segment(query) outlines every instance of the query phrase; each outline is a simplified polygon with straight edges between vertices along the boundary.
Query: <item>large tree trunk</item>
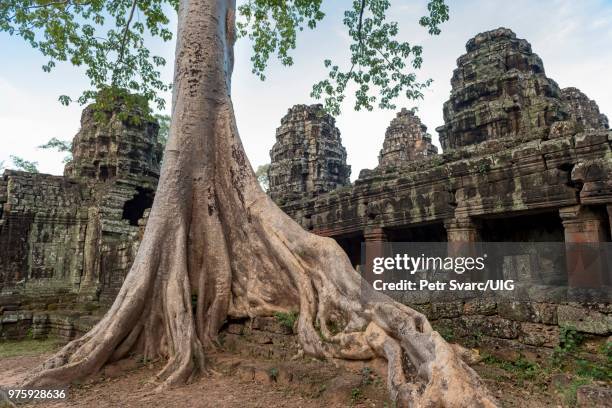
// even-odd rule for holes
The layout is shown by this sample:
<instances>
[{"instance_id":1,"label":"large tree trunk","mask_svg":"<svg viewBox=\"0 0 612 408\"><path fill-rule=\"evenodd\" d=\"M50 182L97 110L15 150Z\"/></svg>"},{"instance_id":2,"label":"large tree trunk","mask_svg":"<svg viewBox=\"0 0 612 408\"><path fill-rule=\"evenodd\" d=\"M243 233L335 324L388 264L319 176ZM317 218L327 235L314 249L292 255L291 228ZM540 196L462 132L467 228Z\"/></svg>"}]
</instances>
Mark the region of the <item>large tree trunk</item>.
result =
<instances>
[{"instance_id":1,"label":"large tree trunk","mask_svg":"<svg viewBox=\"0 0 612 408\"><path fill-rule=\"evenodd\" d=\"M137 352L147 359L164 358L168 362L159 374L162 387L186 381L205 368L204 350L214 347L218 332L226 318L266 316L279 312L299 311L298 336L303 350L310 355L331 358L366 359L381 356L388 360L388 387L392 397L402 405L421 406L494 406L495 402L474 372L432 328L423 315L376 292L363 282L340 247L331 239L316 236L305 231L278 208L261 189L245 154L237 131L230 95L230 82L233 58L235 0L182 0L180 7L176 56L171 135L166 149L160 182L143 240L134 263L111 309L91 331L67 345L28 377L27 384L40 386L67 383L94 373L106 363ZM418 385L407 382L408 360L419 379ZM335 335L329 331L328 323L342 323L343 330ZM197 297L196 312L192 312L192 295Z\"/></svg>"}]
</instances>

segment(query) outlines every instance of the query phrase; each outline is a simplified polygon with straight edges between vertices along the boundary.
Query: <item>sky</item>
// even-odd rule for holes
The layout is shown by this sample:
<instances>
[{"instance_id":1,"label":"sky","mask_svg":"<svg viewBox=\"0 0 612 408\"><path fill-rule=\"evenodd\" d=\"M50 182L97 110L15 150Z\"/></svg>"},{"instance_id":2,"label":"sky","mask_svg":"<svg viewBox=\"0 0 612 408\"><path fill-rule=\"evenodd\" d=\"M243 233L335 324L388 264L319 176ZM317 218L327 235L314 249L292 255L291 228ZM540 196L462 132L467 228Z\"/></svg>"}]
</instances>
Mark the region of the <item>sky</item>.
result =
<instances>
[{"instance_id":1,"label":"sky","mask_svg":"<svg viewBox=\"0 0 612 408\"><path fill-rule=\"evenodd\" d=\"M418 23L418 18L426 13L426 0L394 0L389 15L400 23L400 38L423 46L424 63L418 74L421 79L433 78L433 84L424 92L425 98L419 101L401 99L396 102L397 107L418 108L418 114L439 146L435 128L443 124L442 107L450 92L450 79L458 57L465 52L465 43L477 33L499 27L507 27L532 44L532 48L543 60L547 76L555 80L562 87L575 86L597 102L602 113L612 116L612 0L606 0L449 0L450 20L441 26L442 32L439 36L431 36ZM75 103L66 107L57 102L60 94L76 97L89 86L83 70L62 63L51 73L42 72L41 66L47 61L36 50L32 49L22 40L0 32L0 161L10 168L10 154L38 162L40 172L60 175L63 171L62 154L36 148L53 137L70 141L79 130L82 107ZM324 3L325 18L315 31L303 31L298 37L298 47L293 53L295 64L290 68L271 60L264 83L251 73L250 46L247 40L240 40L236 46L232 94L239 130L248 156L254 168L270 161L269 152L275 141L275 130L291 105L317 103L309 95L313 83L325 77L324 59L330 58L341 65L347 63L349 39L342 23L343 9L350 5L350 0L329 0ZM352 170L352 180L357 177L360 169L375 167L386 129L396 112L391 111L353 111L352 98L347 98L337 122ZM153 52L163 56L171 63L161 73L167 81L171 80L175 43L171 41L164 44L151 44Z\"/></svg>"}]
</instances>

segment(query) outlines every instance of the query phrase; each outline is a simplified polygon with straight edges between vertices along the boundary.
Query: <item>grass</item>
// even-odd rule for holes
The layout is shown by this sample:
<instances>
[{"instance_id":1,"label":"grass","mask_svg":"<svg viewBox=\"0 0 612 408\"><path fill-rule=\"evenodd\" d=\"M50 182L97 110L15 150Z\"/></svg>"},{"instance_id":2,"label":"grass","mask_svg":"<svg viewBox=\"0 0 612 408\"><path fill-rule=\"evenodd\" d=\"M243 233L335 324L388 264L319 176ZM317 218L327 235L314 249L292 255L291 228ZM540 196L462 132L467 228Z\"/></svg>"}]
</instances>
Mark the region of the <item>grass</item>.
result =
<instances>
[{"instance_id":1,"label":"grass","mask_svg":"<svg viewBox=\"0 0 612 408\"><path fill-rule=\"evenodd\" d=\"M0 359L5 358L21 356L31 356L50 352L58 349L61 345L57 339L50 338L41 340L29 339L14 341L0 341Z\"/></svg>"},{"instance_id":2,"label":"grass","mask_svg":"<svg viewBox=\"0 0 612 408\"><path fill-rule=\"evenodd\" d=\"M558 382L551 383L558 391L565 406L575 406L577 397L577 391L581 386L591 384L595 381L601 381L608 382L612 381L612 342L606 342L600 347L597 360L591 361L580 358L575 353L579 351L584 339L581 334L572 328L561 329L559 345L548 362L542 362L542 365L529 361L522 356L513 361L507 361L490 355L484 356L483 363L501 368L520 386L530 384L541 387L546 386L554 374L565 374L570 383ZM496 378L496 381L507 381L507 378Z\"/></svg>"},{"instance_id":3,"label":"grass","mask_svg":"<svg viewBox=\"0 0 612 408\"><path fill-rule=\"evenodd\" d=\"M525 381L529 381L537 379L542 380L545 375L545 371L537 364L529 361L523 357L521 357L514 361L503 360L490 355L484 356L483 362L487 364L496 366L512 374L517 379L519 384L521 384Z\"/></svg>"}]
</instances>

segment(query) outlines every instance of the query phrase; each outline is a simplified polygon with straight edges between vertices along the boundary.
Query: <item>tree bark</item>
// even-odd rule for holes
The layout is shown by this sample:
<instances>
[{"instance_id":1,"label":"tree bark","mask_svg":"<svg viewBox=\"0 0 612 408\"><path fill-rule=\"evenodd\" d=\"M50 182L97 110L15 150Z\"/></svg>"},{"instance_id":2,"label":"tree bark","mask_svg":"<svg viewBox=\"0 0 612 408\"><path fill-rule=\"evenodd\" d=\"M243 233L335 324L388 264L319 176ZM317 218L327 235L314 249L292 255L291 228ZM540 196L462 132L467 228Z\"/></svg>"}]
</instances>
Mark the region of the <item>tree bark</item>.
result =
<instances>
[{"instance_id":1,"label":"tree bark","mask_svg":"<svg viewBox=\"0 0 612 408\"><path fill-rule=\"evenodd\" d=\"M67 383L94 373L107 363L137 353L148 359L165 358L168 362L158 375L161 388L184 382L206 369L204 350L214 348L218 332L226 319L273 315L277 312L299 311L298 338L304 351L313 356L325 358L366 359L381 356L388 360L388 389L400 406L495 406L495 402L476 374L432 328L423 315L376 292L363 281L335 241L308 233L279 209L262 190L246 157L237 131L230 94L235 30L235 0L182 0L180 4L171 129L158 188L144 236L134 263L113 305L100 322L84 336L71 342L27 377L26 384L41 386ZM407 380L406 374L412 368L420 381L414 385ZM342 325L341 333L333 334L327 327L331 322ZM195 314L192 309L192 297L197 298Z\"/></svg>"}]
</instances>

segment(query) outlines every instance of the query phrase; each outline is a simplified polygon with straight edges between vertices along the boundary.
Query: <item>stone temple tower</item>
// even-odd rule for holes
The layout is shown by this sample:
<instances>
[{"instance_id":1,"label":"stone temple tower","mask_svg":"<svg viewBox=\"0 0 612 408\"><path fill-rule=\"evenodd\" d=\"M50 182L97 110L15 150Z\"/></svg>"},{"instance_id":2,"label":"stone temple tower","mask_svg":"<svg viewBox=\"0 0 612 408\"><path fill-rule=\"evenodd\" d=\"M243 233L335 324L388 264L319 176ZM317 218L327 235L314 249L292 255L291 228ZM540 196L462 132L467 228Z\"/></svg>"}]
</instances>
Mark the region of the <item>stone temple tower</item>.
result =
<instances>
[{"instance_id":1,"label":"stone temple tower","mask_svg":"<svg viewBox=\"0 0 612 408\"><path fill-rule=\"evenodd\" d=\"M606 115L601 113L597 104L594 100L589 99L585 94L575 87L570 87L561 89L561 96L572 118L586 129L609 129L609 123Z\"/></svg>"},{"instance_id":2,"label":"stone temple tower","mask_svg":"<svg viewBox=\"0 0 612 408\"><path fill-rule=\"evenodd\" d=\"M117 178L151 177L158 180L162 153L162 147L157 140L159 125L154 121L146 119L144 115L135 113L123 118L119 116L120 107L96 114L94 109L94 105L90 105L83 111L81 119L81 128L73 140L72 149L73 158L65 167L64 172L65 176L77 178L85 178L101 181Z\"/></svg>"},{"instance_id":3,"label":"stone temple tower","mask_svg":"<svg viewBox=\"0 0 612 408\"><path fill-rule=\"evenodd\" d=\"M271 162L269 170L269 194L277 204L282 205L290 201L331 191L339 187L350 184L350 166L346 164L346 151L341 142L340 132L335 125L335 119L324 111L321 104L313 105L296 105L289 109L288 113L281 120L281 125L276 132L276 141L270 152Z\"/></svg>"},{"instance_id":4,"label":"stone temple tower","mask_svg":"<svg viewBox=\"0 0 612 408\"><path fill-rule=\"evenodd\" d=\"M456 148L502 137L541 136L547 134L552 123L570 118L566 107L561 98L561 93L557 83L545 75L543 63L539 56L532 52L531 46L526 40L517 38L514 32L505 28L499 28L494 30L478 34L467 42L466 47L467 53L459 57L451 80L452 90L449 100L445 102L443 112L445 125L437 128L443 149Z\"/></svg>"},{"instance_id":5,"label":"stone temple tower","mask_svg":"<svg viewBox=\"0 0 612 408\"><path fill-rule=\"evenodd\" d=\"M411 162L432 155L437 154L437 147L432 144L431 137L427 132L427 127L421 121L419 117L415 115L413 111L403 108L391 122L386 131L382 150L379 155L379 166L399 166L403 163Z\"/></svg>"}]
</instances>

